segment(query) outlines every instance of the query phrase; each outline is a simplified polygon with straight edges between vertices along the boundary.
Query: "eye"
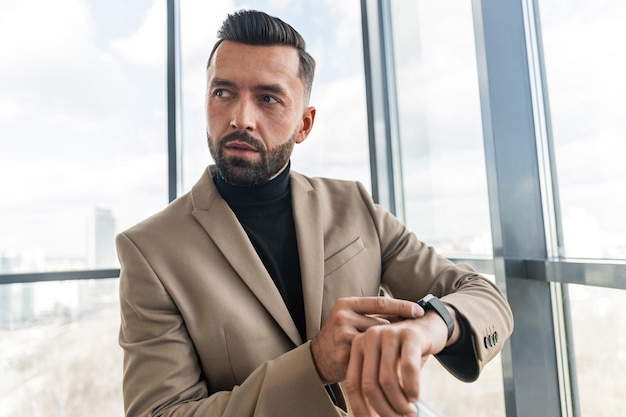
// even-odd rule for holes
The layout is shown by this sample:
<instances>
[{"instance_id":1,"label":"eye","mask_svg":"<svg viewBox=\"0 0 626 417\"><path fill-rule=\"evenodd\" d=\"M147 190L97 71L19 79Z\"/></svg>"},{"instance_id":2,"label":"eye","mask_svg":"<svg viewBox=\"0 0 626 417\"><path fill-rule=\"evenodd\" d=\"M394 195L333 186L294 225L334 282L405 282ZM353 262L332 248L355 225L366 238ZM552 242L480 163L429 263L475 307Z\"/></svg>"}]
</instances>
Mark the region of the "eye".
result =
<instances>
[{"instance_id":1,"label":"eye","mask_svg":"<svg viewBox=\"0 0 626 417\"><path fill-rule=\"evenodd\" d=\"M223 89L215 89L212 95L218 97L229 97L230 95L230 94L227 90Z\"/></svg>"},{"instance_id":2,"label":"eye","mask_svg":"<svg viewBox=\"0 0 626 417\"><path fill-rule=\"evenodd\" d=\"M269 95L265 95L261 97L261 101L265 103L271 104L278 103L278 100L274 97Z\"/></svg>"}]
</instances>

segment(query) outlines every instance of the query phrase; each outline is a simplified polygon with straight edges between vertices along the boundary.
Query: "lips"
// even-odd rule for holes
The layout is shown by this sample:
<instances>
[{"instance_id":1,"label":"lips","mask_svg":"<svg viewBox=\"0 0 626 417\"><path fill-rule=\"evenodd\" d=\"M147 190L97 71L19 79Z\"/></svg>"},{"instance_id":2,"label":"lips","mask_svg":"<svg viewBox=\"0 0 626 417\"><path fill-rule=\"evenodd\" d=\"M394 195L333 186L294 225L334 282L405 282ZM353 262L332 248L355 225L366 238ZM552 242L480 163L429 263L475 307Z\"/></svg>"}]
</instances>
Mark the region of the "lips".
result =
<instances>
[{"instance_id":1,"label":"lips","mask_svg":"<svg viewBox=\"0 0 626 417\"><path fill-rule=\"evenodd\" d=\"M264 153L264 145L260 140L255 138L246 132L236 131L224 136L220 142L219 147L220 151L233 157L244 158L255 158Z\"/></svg>"},{"instance_id":2,"label":"lips","mask_svg":"<svg viewBox=\"0 0 626 417\"><path fill-rule=\"evenodd\" d=\"M261 153L259 149L253 145L239 140L234 140L223 144L222 148L224 153L232 157L241 158L252 158L256 159L259 154Z\"/></svg>"},{"instance_id":3,"label":"lips","mask_svg":"<svg viewBox=\"0 0 626 417\"><path fill-rule=\"evenodd\" d=\"M258 152L257 148L247 143L238 141L233 141L226 144L225 143L225 148L229 149L230 150L241 151L245 151Z\"/></svg>"}]
</instances>

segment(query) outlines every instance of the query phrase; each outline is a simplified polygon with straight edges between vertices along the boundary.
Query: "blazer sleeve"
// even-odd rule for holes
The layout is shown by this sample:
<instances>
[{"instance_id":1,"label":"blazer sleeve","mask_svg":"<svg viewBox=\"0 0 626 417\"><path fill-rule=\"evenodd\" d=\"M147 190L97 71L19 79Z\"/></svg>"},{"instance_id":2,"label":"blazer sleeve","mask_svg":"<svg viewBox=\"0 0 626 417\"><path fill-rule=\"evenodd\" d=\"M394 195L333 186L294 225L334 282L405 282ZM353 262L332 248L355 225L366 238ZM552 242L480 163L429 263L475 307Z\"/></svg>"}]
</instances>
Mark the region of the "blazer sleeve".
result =
<instances>
[{"instance_id":1,"label":"blazer sleeve","mask_svg":"<svg viewBox=\"0 0 626 417\"><path fill-rule=\"evenodd\" d=\"M258 416L339 416L347 414L333 404L324 387L315 368L310 350L310 343L306 343L258 367L242 384L233 387L231 391L222 391L210 394L202 374L199 360L181 314L157 275L140 250L126 234L119 234L116 240L121 266L120 285L121 323L119 341L124 353L123 393L126 417L161 416L228 416L235 417Z\"/></svg>"},{"instance_id":2,"label":"blazer sleeve","mask_svg":"<svg viewBox=\"0 0 626 417\"><path fill-rule=\"evenodd\" d=\"M472 381L477 379L483 367L500 352L505 341L513 332L513 316L507 301L501 291L490 281L476 272L468 265L454 263L438 254L435 249L422 242L395 217L375 204L363 186L359 185L362 197L369 209L381 243L382 269L381 285L391 296L416 301L430 293L440 298L445 303L453 307L465 323L464 329L470 333L471 343L465 345L472 349L445 349L437 358L454 376L464 381Z\"/></svg>"}]
</instances>

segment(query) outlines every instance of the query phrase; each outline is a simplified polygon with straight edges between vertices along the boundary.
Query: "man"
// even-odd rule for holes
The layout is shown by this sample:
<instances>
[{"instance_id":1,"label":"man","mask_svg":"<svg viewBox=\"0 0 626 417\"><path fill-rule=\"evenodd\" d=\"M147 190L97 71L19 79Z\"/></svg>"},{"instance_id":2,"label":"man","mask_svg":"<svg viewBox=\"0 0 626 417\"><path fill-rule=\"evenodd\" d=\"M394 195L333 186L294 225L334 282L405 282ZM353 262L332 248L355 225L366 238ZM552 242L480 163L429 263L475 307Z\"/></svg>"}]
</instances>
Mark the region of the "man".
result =
<instances>
[{"instance_id":1,"label":"man","mask_svg":"<svg viewBox=\"0 0 626 417\"><path fill-rule=\"evenodd\" d=\"M120 290L122 321L119 341L124 350L124 397L127 416L415 416L421 365L432 354L459 379L474 381L485 363L494 357L513 329L510 308L496 287L467 267L453 265L417 239L395 217L374 204L362 185L351 182L307 177L290 170L289 160L294 145L305 140L314 125L316 110L308 104L315 65L298 33L281 20L256 11L240 11L226 18L208 62L206 103L208 144L216 166L210 166L191 191L159 213L116 237L121 266ZM381 288L395 298L378 296Z\"/></svg>"}]
</instances>

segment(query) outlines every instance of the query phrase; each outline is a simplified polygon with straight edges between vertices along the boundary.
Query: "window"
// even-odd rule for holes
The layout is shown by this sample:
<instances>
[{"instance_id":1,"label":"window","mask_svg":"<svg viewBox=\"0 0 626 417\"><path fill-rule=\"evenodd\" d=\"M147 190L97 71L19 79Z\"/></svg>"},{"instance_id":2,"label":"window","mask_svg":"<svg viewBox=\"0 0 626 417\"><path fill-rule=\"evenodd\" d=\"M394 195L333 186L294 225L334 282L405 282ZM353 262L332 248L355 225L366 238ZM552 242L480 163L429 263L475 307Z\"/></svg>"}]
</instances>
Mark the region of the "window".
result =
<instances>
[{"instance_id":1,"label":"window","mask_svg":"<svg viewBox=\"0 0 626 417\"><path fill-rule=\"evenodd\" d=\"M445 255L454 257L491 256L492 250L486 177L471 4L463 1L447 2L418 2L407 0L390 2L391 10L401 149L402 176L407 226L421 239ZM479 380L472 384L463 383L453 377L433 359L426 364L422 377L422 401L438 414L449 416L503 416L505 409L500 356L486 366ZM449 401L453 391L455 400Z\"/></svg>"},{"instance_id":2,"label":"window","mask_svg":"<svg viewBox=\"0 0 626 417\"><path fill-rule=\"evenodd\" d=\"M509 289L517 326L507 354L487 365L477 384L464 384L453 378L432 358L422 371L422 403L437 415L505 416L504 382L515 413L538 415L548 407L567 415L558 391L559 365L571 365L573 407L579 406L580 416L620 414L622 385L605 376L624 374L624 336L617 329L624 319L623 263L602 263L610 258L626 260L626 201L621 197L626 186L622 138L626 132L621 101L626 94L625 30L626 6L616 0L489 2L418 2L407 0L367 0L368 7L390 7L395 58L386 64L394 71L398 107L404 204L407 226L446 256L457 258L491 257L497 274L508 275L497 261L518 261L530 279L497 275ZM117 344L119 315L117 279L100 279L71 275L74 270L93 274L117 267L113 235L164 207L167 202L166 2L154 0L123 1L35 0L24 2L0 2L0 131L0 189L0 276L23 272L41 282L0 285L0 371L0 417L49 414L122 416L121 379L122 350ZM188 0L181 2L183 191L189 190L209 162L204 117L205 66L217 30L226 14L243 7L259 9L283 18L301 32L318 64L311 102L318 110L314 132L295 151L292 168L305 174L358 180L370 187L366 101L359 1L236 0L212 1ZM523 63L524 37L521 15L533 17L537 4L541 13L538 30L527 20L526 41L537 41L545 67L545 106L534 109L537 119L545 119L554 152L557 203L553 214L562 236L558 253L568 258L594 258L588 263L526 255L538 236L537 213L519 223L516 198L500 199L493 222L507 232L502 253L492 253L480 106L495 128L486 143L508 154L488 155L490 185L507 198L531 183L540 183L539 173L508 166L532 160L526 152L521 159L516 151L536 152L530 117L524 113L531 102ZM564 301L552 310L546 287L562 289L551 300ZM482 90L492 95L479 103L477 56ZM49 281L36 273L57 272L63 281ZM528 207L541 207L539 197L527 192ZM549 314L559 310L554 320L559 340L553 339ZM544 81L532 68L531 82ZM555 356L558 362L527 360ZM544 274L536 282L529 270ZM578 282L610 286L604 289ZM566 349L571 356L560 363Z\"/></svg>"},{"instance_id":3,"label":"window","mask_svg":"<svg viewBox=\"0 0 626 417\"><path fill-rule=\"evenodd\" d=\"M51 415L85 416L89 415L114 416L123 416L121 387L122 375L122 351L116 342L119 326L118 279L89 280L0 285L0 367L3 376L0 380L0 417L11 417Z\"/></svg>"},{"instance_id":4,"label":"window","mask_svg":"<svg viewBox=\"0 0 626 417\"><path fill-rule=\"evenodd\" d=\"M0 20L0 50L5 64L0 67L0 127L3 139L0 143L0 186L5 197L0 202L0 273L32 272L62 270L112 268L118 265L111 235L162 207L167 202L165 124L165 49L162 42L154 42L154 38L165 39L165 7L160 3L136 2L131 9L124 1L92 2L63 0L56 2L3 3Z\"/></svg>"},{"instance_id":5,"label":"window","mask_svg":"<svg viewBox=\"0 0 626 417\"><path fill-rule=\"evenodd\" d=\"M623 307L626 302L626 291L569 284L568 288L571 310L573 350L575 354L576 376L581 416L608 415L621 415L624 411L623 395L625 384L621 379L612 377L626 373L626 335L619 330L626 319L626 312Z\"/></svg>"},{"instance_id":6,"label":"window","mask_svg":"<svg viewBox=\"0 0 626 417\"><path fill-rule=\"evenodd\" d=\"M114 234L157 211L167 203L167 179L165 85L165 2L143 0L130 3L122 0L91 2L81 0L10 2L0 3L0 52L4 64L0 65L0 190L0 274L33 273L117 268L117 259L113 240ZM0 416L65 415L122 415L121 382L121 349L117 344L120 311L117 305L117 280L100 279L0 285L0 405Z\"/></svg>"},{"instance_id":7,"label":"window","mask_svg":"<svg viewBox=\"0 0 626 417\"><path fill-rule=\"evenodd\" d=\"M296 146L292 159L292 169L309 176L322 176L361 181L366 187L370 186L365 89L360 24L360 8L358 0L315 2L287 1L278 2L258 0L243 2L213 2L189 0L181 3L181 28L183 112L184 189L190 189L206 167L212 161L207 147L204 96L206 87L205 71L207 60L216 38L216 33L226 15L241 8L256 9L281 18L301 33L307 44L307 49L316 60L316 72L310 104L318 109L314 127L306 141Z\"/></svg>"},{"instance_id":8,"label":"window","mask_svg":"<svg viewBox=\"0 0 626 417\"><path fill-rule=\"evenodd\" d=\"M623 160L626 149L623 138L626 134L623 99L626 95L626 46L622 40L626 38L626 27L622 24L626 18L626 5L620 0L591 1L587 0L569 1L539 1L540 8L551 121L558 179L563 233L563 255L576 258L626 259L626 197L626 165Z\"/></svg>"},{"instance_id":9,"label":"window","mask_svg":"<svg viewBox=\"0 0 626 417\"><path fill-rule=\"evenodd\" d=\"M491 255L492 250L481 118L471 5L466 1L439 2L391 1L402 161L406 223L423 240L448 256Z\"/></svg>"}]
</instances>

